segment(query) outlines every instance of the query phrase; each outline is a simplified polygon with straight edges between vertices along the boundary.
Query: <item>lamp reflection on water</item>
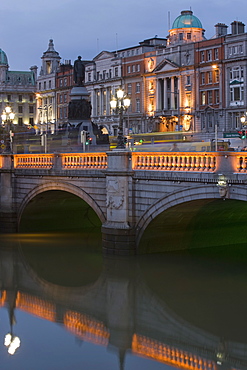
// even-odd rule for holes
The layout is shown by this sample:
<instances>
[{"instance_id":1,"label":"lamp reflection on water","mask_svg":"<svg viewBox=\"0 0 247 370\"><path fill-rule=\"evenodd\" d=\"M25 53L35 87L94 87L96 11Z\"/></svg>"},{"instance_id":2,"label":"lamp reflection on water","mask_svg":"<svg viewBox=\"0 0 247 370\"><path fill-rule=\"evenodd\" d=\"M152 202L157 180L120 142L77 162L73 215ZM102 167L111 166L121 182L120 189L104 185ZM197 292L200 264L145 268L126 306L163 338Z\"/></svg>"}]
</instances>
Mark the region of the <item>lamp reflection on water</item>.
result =
<instances>
[{"instance_id":1,"label":"lamp reflection on water","mask_svg":"<svg viewBox=\"0 0 247 370\"><path fill-rule=\"evenodd\" d=\"M12 355L14 355L16 351L20 346L20 338L11 334L12 333L8 333L5 337L4 342L4 344L7 348L8 346L8 353Z\"/></svg>"}]
</instances>

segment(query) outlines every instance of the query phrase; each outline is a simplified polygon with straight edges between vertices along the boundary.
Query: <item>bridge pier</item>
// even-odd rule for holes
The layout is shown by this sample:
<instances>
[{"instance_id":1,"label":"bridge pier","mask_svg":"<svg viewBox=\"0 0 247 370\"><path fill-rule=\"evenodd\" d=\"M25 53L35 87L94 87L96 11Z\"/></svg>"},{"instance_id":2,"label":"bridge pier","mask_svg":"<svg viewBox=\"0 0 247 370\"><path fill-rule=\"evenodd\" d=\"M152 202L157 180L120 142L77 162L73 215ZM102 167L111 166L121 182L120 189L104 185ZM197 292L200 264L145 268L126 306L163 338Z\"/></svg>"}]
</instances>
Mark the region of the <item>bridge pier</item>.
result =
<instances>
[{"instance_id":1,"label":"bridge pier","mask_svg":"<svg viewBox=\"0 0 247 370\"><path fill-rule=\"evenodd\" d=\"M13 233L17 232L17 214L15 210L14 210L12 178L12 155L5 155L2 159L3 163L2 164L2 171L0 175L1 192L0 193L0 233Z\"/></svg>"},{"instance_id":2,"label":"bridge pier","mask_svg":"<svg viewBox=\"0 0 247 370\"><path fill-rule=\"evenodd\" d=\"M106 172L106 191L107 197L106 201L107 213L106 221L102 226L102 239L103 249L105 253L124 255L135 254L136 252L136 240L134 228L131 222L132 212L132 204L131 200L132 188L132 178L133 174L131 164L131 153L124 150L116 150L107 153L108 157L108 168Z\"/></svg>"}]
</instances>

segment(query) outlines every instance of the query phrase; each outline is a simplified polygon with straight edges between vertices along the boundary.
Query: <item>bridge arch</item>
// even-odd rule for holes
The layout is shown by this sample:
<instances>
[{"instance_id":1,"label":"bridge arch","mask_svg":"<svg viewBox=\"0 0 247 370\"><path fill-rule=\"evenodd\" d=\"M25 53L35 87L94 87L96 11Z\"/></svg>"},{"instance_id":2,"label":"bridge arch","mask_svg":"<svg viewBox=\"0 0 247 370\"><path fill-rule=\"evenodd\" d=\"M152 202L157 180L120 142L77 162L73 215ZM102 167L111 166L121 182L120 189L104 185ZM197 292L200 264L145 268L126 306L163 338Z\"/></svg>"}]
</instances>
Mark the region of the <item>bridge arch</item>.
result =
<instances>
[{"instance_id":1,"label":"bridge arch","mask_svg":"<svg viewBox=\"0 0 247 370\"><path fill-rule=\"evenodd\" d=\"M138 249L141 238L145 230L152 220L158 216L162 212L176 205L195 200L206 199L220 199L219 188L215 184L211 185L206 184L203 186L197 186L183 189L165 196L166 197L161 198L151 205L142 216L137 223L136 228L136 244ZM241 186L232 186L229 188L228 195L229 199L247 201L247 190L245 186Z\"/></svg>"},{"instance_id":2,"label":"bridge arch","mask_svg":"<svg viewBox=\"0 0 247 370\"><path fill-rule=\"evenodd\" d=\"M77 186L63 182L59 182L48 182L44 184L36 186L30 191L28 193L23 199L17 212L18 224L19 225L21 218L23 212L28 203L37 195L47 191L54 190L58 190L67 192L77 196L82 199L92 208L99 218L102 224L104 223L106 219L105 215L102 210L94 199L86 192L82 189Z\"/></svg>"}]
</instances>

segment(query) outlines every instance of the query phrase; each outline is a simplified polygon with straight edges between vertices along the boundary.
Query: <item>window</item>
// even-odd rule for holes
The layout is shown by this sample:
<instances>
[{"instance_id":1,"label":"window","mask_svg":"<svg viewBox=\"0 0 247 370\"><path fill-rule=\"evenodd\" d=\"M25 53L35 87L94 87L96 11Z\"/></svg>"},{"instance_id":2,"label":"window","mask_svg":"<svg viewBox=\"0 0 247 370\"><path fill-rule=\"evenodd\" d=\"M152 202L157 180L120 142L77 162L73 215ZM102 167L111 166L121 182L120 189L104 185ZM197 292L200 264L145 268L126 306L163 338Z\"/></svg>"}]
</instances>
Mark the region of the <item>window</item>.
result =
<instances>
[{"instance_id":1,"label":"window","mask_svg":"<svg viewBox=\"0 0 247 370\"><path fill-rule=\"evenodd\" d=\"M32 127L34 125L34 121L33 117L30 117L29 119L29 123Z\"/></svg>"},{"instance_id":2,"label":"window","mask_svg":"<svg viewBox=\"0 0 247 370\"><path fill-rule=\"evenodd\" d=\"M183 33L179 33L179 40L182 41L183 39Z\"/></svg>"},{"instance_id":3,"label":"window","mask_svg":"<svg viewBox=\"0 0 247 370\"><path fill-rule=\"evenodd\" d=\"M131 67L130 64L127 68L127 73L131 73Z\"/></svg>"},{"instance_id":4,"label":"window","mask_svg":"<svg viewBox=\"0 0 247 370\"><path fill-rule=\"evenodd\" d=\"M64 86L67 86L67 78L64 78Z\"/></svg>"},{"instance_id":5,"label":"window","mask_svg":"<svg viewBox=\"0 0 247 370\"><path fill-rule=\"evenodd\" d=\"M118 67L115 67L115 77L118 77Z\"/></svg>"},{"instance_id":6,"label":"window","mask_svg":"<svg viewBox=\"0 0 247 370\"><path fill-rule=\"evenodd\" d=\"M140 99L136 99L136 112L140 112Z\"/></svg>"},{"instance_id":7,"label":"window","mask_svg":"<svg viewBox=\"0 0 247 370\"><path fill-rule=\"evenodd\" d=\"M99 70L97 73L97 80L99 80L100 76Z\"/></svg>"},{"instance_id":8,"label":"window","mask_svg":"<svg viewBox=\"0 0 247 370\"><path fill-rule=\"evenodd\" d=\"M189 85L191 84L191 77L192 76L188 75L186 77L186 84Z\"/></svg>"},{"instance_id":9,"label":"window","mask_svg":"<svg viewBox=\"0 0 247 370\"><path fill-rule=\"evenodd\" d=\"M88 73L88 80L90 83L91 79L91 73Z\"/></svg>"},{"instance_id":10,"label":"window","mask_svg":"<svg viewBox=\"0 0 247 370\"><path fill-rule=\"evenodd\" d=\"M202 72L201 75L201 84L204 85L205 83L205 72Z\"/></svg>"},{"instance_id":11,"label":"window","mask_svg":"<svg viewBox=\"0 0 247 370\"><path fill-rule=\"evenodd\" d=\"M34 106L33 105L29 105L29 113L32 114L34 113Z\"/></svg>"},{"instance_id":12,"label":"window","mask_svg":"<svg viewBox=\"0 0 247 370\"><path fill-rule=\"evenodd\" d=\"M105 81L106 77L106 70L103 70L103 78Z\"/></svg>"},{"instance_id":13,"label":"window","mask_svg":"<svg viewBox=\"0 0 247 370\"><path fill-rule=\"evenodd\" d=\"M51 80L49 80L49 89L51 89Z\"/></svg>"},{"instance_id":14,"label":"window","mask_svg":"<svg viewBox=\"0 0 247 370\"><path fill-rule=\"evenodd\" d=\"M44 83L44 90L46 90L46 80Z\"/></svg>"},{"instance_id":15,"label":"window","mask_svg":"<svg viewBox=\"0 0 247 370\"><path fill-rule=\"evenodd\" d=\"M34 99L33 95L30 95L29 97L29 101L32 102L34 101Z\"/></svg>"},{"instance_id":16,"label":"window","mask_svg":"<svg viewBox=\"0 0 247 370\"><path fill-rule=\"evenodd\" d=\"M140 72L140 65L138 63L136 67L137 67L137 72Z\"/></svg>"},{"instance_id":17,"label":"window","mask_svg":"<svg viewBox=\"0 0 247 370\"><path fill-rule=\"evenodd\" d=\"M21 114L23 113L23 107L24 106L20 105L18 107L18 113Z\"/></svg>"},{"instance_id":18,"label":"window","mask_svg":"<svg viewBox=\"0 0 247 370\"><path fill-rule=\"evenodd\" d=\"M243 100L243 95L244 91L243 87L237 86L234 86L230 87L230 101L233 102L239 101Z\"/></svg>"},{"instance_id":19,"label":"window","mask_svg":"<svg viewBox=\"0 0 247 370\"><path fill-rule=\"evenodd\" d=\"M67 100L67 93L65 93L64 96L64 101L66 104Z\"/></svg>"},{"instance_id":20,"label":"window","mask_svg":"<svg viewBox=\"0 0 247 370\"><path fill-rule=\"evenodd\" d=\"M243 78L243 67L241 66L236 66L238 67L234 67L230 69L230 80L233 80Z\"/></svg>"},{"instance_id":21,"label":"window","mask_svg":"<svg viewBox=\"0 0 247 370\"><path fill-rule=\"evenodd\" d=\"M112 78L112 70L110 68L109 73L109 78Z\"/></svg>"},{"instance_id":22,"label":"window","mask_svg":"<svg viewBox=\"0 0 247 370\"><path fill-rule=\"evenodd\" d=\"M217 68L215 71L215 82L218 83L219 83L219 71Z\"/></svg>"},{"instance_id":23,"label":"window","mask_svg":"<svg viewBox=\"0 0 247 370\"><path fill-rule=\"evenodd\" d=\"M62 119L63 117L63 109L61 106L59 109L59 118Z\"/></svg>"},{"instance_id":24,"label":"window","mask_svg":"<svg viewBox=\"0 0 247 370\"><path fill-rule=\"evenodd\" d=\"M211 105L213 101L212 100L212 90L208 90L210 91L207 91L207 95L208 105Z\"/></svg>"},{"instance_id":25,"label":"window","mask_svg":"<svg viewBox=\"0 0 247 370\"><path fill-rule=\"evenodd\" d=\"M132 85L130 82L127 86L127 94L130 95L132 94Z\"/></svg>"},{"instance_id":26,"label":"window","mask_svg":"<svg viewBox=\"0 0 247 370\"><path fill-rule=\"evenodd\" d=\"M212 71L208 71L210 72L207 72L207 83L210 84L212 83Z\"/></svg>"},{"instance_id":27,"label":"window","mask_svg":"<svg viewBox=\"0 0 247 370\"><path fill-rule=\"evenodd\" d=\"M187 40L191 40L191 33L187 33Z\"/></svg>"},{"instance_id":28,"label":"window","mask_svg":"<svg viewBox=\"0 0 247 370\"><path fill-rule=\"evenodd\" d=\"M201 92L201 105L205 105L206 103L206 93L205 92Z\"/></svg>"},{"instance_id":29,"label":"window","mask_svg":"<svg viewBox=\"0 0 247 370\"><path fill-rule=\"evenodd\" d=\"M8 102L11 101L11 95L7 95L7 98Z\"/></svg>"},{"instance_id":30,"label":"window","mask_svg":"<svg viewBox=\"0 0 247 370\"><path fill-rule=\"evenodd\" d=\"M207 61L211 61L212 59L212 54L211 50L207 50Z\"/></svg>"},{"instance_id":31,"label":"window","mask_svg":"<svg viewBox=\"0 0 247 370\"><path fill-rule=\"evenodd\" d=\"M22 95L19 95L18 98L19 102L22 102Z\"/></svg>"},{"instance_id":32,"label":"window","mask_svg":"<svg viewBox=\"0 0 247 370\"><path fill-rule=\"evenodd\" d=\"M39 90L41 90L41 83L39 83Z\"/></svg>"},{"instance_id":33,"label":"window","mask_svg":"<svg viewBox=\"0 0 247 370\"><path fill-rule=\"evenodd\" d=\"M132 72L135 72L135 65L132 65Z\"/></svg>"},{"instance_id":34,"label":"window","mask_svg":"<svg viewBox=\"0 0 247 370\"><path fill-rule=\"evenodd\" d=\"M23 119L24 118L20 117L18 119L18 125L22 126L23 124Z\"/></svg>"},{"instance_id":35,"label":"window","mask_svg":"<svg viewBox=\"0 0 247 370\"><path fill-rule=\"evenodd\" d=\"M215 48L214 51L214 59L217 60L219 59L219 52L218 48Z\"/></svg>"},{"instance_id":36,"label":"window","mask_svg":"<svg viewBox=\"0 0 247 370\"><path fill-rule=\"evenodd\" d=\"M59 103L63 103L63 95L61 94L59 94Z\"/></svg>"},{"instance_id":37,"label":"window","mask_svg":"<svg viewBox=\"0 0 247 370\"><path fill-rule=\"evenodd\" d=\"M67 118L67 107L63 107L63 114L64 118Z\"/></svg>"},{"instance_id":38,"label":"window","mask_svg":"<svg viewBox=\"0 0 247 370\"><path fill-rule=\"evenodd\" d=\"M205 61L205 56L204 51L201 51L200 56L200 61L203 62Z\"/></svg>"},{"instance_id":39,"label":"window","mask_svg":"<svg viewBox=\"0 0 247 370\"><path fill-rule=\"evenodd\" d=\"M140 93L140 84L138 81L136 84L136 93Z\"/></svg>"},{"instance_id":40,"label":"window","mask_svg":"<svg viewBox=\"0 0 247 370\"><path fill-rule=\"evenodd\" d=\"M219 104L219 90L217 90L219 89L215 90L215 104Z\"/></svg>"}]
</instances>

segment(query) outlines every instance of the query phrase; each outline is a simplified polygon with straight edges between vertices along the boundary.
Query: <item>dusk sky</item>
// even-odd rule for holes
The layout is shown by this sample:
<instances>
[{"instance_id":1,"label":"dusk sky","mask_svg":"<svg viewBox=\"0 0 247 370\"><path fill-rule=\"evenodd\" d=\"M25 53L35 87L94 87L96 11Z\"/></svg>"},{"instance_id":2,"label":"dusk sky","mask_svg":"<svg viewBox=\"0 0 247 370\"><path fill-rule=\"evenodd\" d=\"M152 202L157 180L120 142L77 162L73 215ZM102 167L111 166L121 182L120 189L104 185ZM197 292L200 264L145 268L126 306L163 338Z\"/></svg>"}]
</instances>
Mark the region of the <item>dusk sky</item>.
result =
<instances>
[{"instance_id":1,"label":"dusk sky","mask_svg":"<svg viewBox=\"0 0 247 370\"><path fill-rule=\"evenodd\" d=\"M212 38L215 33L214 25L219 22L229 25L228 32L230 34L230 23L236 19L247 25L247 0L209 0L205 1L199 0L192 0L188 2L184 0L153 0L139 1L127 0L123 1L111 0L90 0L86 1L78 0L43 0L38 2L31 0L9 0L1 3L0 26L0 48L6 52L8 59L10 70L28 70L32 65L37 65L40 71L42 53L47 50L49 38L54 40L55 50L59 52L62 61L70 59L74 61L79 54L84 59L92 59L103 50L113 51L119 49L134 46L145 39L156 36L165 38L168 34L169 20L171 25L176 17L184 10L192 10L194 15L200 19L205 30L205 38Z\"/></svg>"}]
</instances>

